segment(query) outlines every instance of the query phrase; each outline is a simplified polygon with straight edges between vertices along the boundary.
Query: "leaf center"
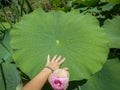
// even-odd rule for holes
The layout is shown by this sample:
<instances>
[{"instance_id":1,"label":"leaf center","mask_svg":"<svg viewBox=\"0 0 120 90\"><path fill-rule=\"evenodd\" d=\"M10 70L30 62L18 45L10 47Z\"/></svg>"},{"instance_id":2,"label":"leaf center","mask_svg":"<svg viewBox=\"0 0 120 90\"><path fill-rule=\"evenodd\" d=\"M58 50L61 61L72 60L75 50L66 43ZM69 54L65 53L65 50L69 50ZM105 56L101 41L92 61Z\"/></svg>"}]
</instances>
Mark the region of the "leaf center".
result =
<instances>
[{"instance_id":1,"label":"leaf center","mask_svg":"<svg viewBox=\"0 0 120 90\"><path fill-rule=\"evenodd\" d=\"M60 42L59 40L56 40L56 41L57 46Z\"/></svg>"}]
</instances>

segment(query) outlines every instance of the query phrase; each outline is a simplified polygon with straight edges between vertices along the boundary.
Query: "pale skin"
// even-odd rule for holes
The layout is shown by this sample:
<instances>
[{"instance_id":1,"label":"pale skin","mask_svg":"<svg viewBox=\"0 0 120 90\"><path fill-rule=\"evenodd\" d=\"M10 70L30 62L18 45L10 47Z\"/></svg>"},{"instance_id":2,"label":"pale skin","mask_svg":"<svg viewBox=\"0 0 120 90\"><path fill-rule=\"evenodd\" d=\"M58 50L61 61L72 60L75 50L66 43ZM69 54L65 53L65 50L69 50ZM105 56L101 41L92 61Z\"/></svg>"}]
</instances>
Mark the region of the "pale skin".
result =
<instances>
[{"instance_id":1,"label":"pale skin","mask_svg":"<svg viewBox=\"0 0 120 90\"><path fill-rule=\"evenodd\" d=\"M53 71L48 68L43 68L43 70L39 73L38 74L37 76L36 76L23 87L22 90L41 90L44 85L46 82L49 76L52 72ZM62 56L59 56L55 55L52 59L51 61L50 59L50 55L48 55L47 60L46 66L48 66L52 68L54 70L58 69L63 62L64 64L65 58L62 58ZM66 70L68 70L68 68L63 68Z\"/></svg>"}]
</instances>

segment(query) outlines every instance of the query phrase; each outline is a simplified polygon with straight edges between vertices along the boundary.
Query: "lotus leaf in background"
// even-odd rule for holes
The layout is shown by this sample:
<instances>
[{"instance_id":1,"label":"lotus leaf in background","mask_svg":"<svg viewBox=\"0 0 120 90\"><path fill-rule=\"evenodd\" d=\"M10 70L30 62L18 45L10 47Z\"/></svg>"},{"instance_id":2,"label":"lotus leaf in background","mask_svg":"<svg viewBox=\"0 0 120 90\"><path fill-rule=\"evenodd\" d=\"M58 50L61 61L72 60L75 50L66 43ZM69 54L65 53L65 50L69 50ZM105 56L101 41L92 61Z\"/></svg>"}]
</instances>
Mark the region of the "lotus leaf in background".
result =
<instances>
[{"instance_id":1,"label":"lotus leaf in background","mask_svg":"<svg viewBox=\"0 0 120 90\"><path fill-rule=\"evenodd\" d=\"M92 6L97 4L96 3L99 1L97 0L75 0L81 4L88 6Z\"/></svg>"},{"instance_id":2,"label":"lotus leaf in background","mask_svg":"<svg viewBox=\"0 0 120 90\"><path fill-rule=\"evenodd\" d=\"M5 60L9 58L10 56L11 58L11 53L12 51L9 44L10 38L9 34L9 30L7 30L11 28L10 27L8 23L5 23L3 24L5 28L2 30L6 29L6 31L4 31L5 36L4 34L3 36L3 40L0 40L0 62L3 60Z\"/></svg>"},{"instance_id":3,"label":"lotus leaf in background","mask_svg":"<svg viewBox=\"0 0 120 90\"><path fill-rule=\"evenodd\" d=\"M7 29L11 29L7 26L9 25L5 23L5 25L4 23L6 29L5 29L6 31L4 32L5 36L4 34L3 40L0 41L0 90L16 90L16 87L20 80L19 74L16 68L16 65L15 64L11 64L12 58L12 53L11 55L12 51L9 44L10 39L9 34L9 30Z\"/></svg>"},{"instance_id":4,"label":"lotus leaf in background","mask_svg":"<svg viewBox=\"0 0 120 90\"><path fill-rule=\"evenodd\" d=\"M11 57L11 55L5 47L3 43L0 43L0 62L1 64L2 60L6 60L10 55Z\"/></svg>"},{"instance_id":5,"label":"lotus leaf in background","mask_svg":"<svg viewBox=\"0 0 120 90\"><path fill-rule=\"evenodd\" d=\"M19 74L16 68L16 65L6 62L7 63L4 63L0 64L0 90L16 90L16 88L17 84L21 81L20 80Z\"/></svg>"},{"instance_id":6,"label":"lotus leaf in background","mask_svg":"<svg viewBox=\"0 0 120 90\"><path fill-rule=\"evenodd\" d=\"M108 36L110 40L110 48L120 48L120 16L118 16L114 17L114 18L110 20L111 19L107 19L104 23L103 27L105 30L105 31Z\"/></svg>"},{"instance_id":7,"label":"lotus leaf in background","mask_svg":"<svg viewBox=\"0 0 120 90\"><path fill-rule=\"evenodd\" d=\"M88 81L85 85L82 86L82 90L120 90L120 60L116 59L110 59L112 60L108 60L106 64L104 65L102 70L96 74L89 80Z\"/></svg>"},{"instance_id":8,"label":"lotus leaf in background","mask_svg":"<svg viewBox=\"0 0 120 90\"><path fill-rule=\"evenodd\" d=\"M99 0L102 2L106 2L118 4L120 3L120 0Z\"/></svg>"},{"instance_id":9,"label":"lotus leaf in background","mask_svg":"<svg viewBox=\"0 0 120 90\"><path fill-rule=\"evenodd\" d=\"M13 54L14 59L16 63L21 70L32 78L44 68L46 61L47 55L50 54L52 59L55 54L60 55L67 58L66 59L66 60L62 67L69 67L70 69L70 80L78 80L85 79L83 78L89 79L91 75L98 71L102 68L102 66L106 61L109 50L108 44L108 40L105 33L103 29L99 27L99 24L95 17L92 16L88 14L89 15L83 15L76 11L72 11L68 13L67 13L60 11L52 11L48 13L45 12L41 9L37 9L32 13L28 15L25 15L20 22L16 24L11 32L11 45L14 53Z\"/></svg>"}]
</instances>

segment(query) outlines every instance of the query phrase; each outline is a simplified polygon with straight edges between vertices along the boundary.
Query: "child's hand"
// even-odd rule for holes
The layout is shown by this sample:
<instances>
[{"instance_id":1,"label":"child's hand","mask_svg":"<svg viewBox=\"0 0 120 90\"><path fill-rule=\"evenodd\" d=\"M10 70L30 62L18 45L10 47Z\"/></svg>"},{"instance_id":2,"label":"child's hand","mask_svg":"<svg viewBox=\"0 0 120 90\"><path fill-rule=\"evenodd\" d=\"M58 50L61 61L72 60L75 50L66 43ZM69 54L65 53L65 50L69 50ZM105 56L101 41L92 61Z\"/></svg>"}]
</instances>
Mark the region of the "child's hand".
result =
<instances>
[{"instance_id":1,"label":"child's hand","mask_svg":"<svg viewBox=\"0 0 120 90\"><path fill-rule=\"evenodd\" d=\"M62 56L59 56L55 55L51 61L50 59L50 55L48 55L47 60L47 62L46 67L52 70L53 71L59 68L61 64L65 61L65 56L63 59Z\"/></svg>"}]
</instances>

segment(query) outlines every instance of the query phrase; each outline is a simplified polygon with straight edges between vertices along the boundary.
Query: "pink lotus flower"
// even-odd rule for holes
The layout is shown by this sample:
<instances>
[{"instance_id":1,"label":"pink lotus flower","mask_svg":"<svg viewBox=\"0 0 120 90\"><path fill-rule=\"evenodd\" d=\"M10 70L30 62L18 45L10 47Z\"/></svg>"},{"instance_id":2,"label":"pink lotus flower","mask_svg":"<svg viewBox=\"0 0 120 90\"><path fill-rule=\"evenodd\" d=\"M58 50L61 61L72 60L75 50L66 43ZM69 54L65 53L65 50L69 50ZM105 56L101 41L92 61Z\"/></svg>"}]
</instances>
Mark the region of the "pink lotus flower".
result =
<instances>
[{"instance_id":1,"label":"pink lotus flower","mask_svg":"<svg viewBox=\"0 0 120 90\"><path fill-rule=\"evenodd\" d=\"M51 85L54 90L64 90L68 87L69 81L69 74L66 70L62 69L58 69L54 71L49 77L49 81Z\"/></svg>"}]
</instances>

